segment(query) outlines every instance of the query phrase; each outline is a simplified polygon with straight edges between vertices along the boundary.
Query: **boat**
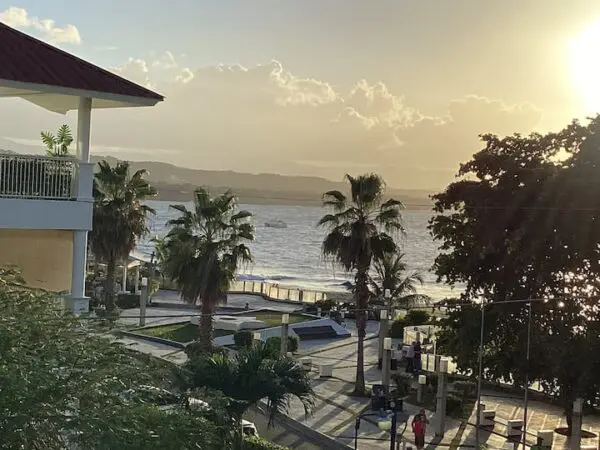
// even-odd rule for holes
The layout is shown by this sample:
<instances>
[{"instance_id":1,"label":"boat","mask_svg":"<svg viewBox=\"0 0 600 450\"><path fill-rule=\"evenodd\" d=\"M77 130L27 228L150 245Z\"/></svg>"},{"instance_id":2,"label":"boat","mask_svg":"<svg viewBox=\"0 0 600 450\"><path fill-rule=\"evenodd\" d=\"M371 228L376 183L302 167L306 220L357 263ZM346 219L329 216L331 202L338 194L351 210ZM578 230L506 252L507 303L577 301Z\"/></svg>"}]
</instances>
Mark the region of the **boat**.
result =
<instances>
[{"instance_id":1,"label":"boat","mask_svg":"<svg viewBox=\"0 0 600 450\"><path fill-rule=\"evenodd\" d=\"M265 222L265 227L276 228L287 228L287 224L283 221L279 219L275 219Z\"/></svg>"}]
</instances>

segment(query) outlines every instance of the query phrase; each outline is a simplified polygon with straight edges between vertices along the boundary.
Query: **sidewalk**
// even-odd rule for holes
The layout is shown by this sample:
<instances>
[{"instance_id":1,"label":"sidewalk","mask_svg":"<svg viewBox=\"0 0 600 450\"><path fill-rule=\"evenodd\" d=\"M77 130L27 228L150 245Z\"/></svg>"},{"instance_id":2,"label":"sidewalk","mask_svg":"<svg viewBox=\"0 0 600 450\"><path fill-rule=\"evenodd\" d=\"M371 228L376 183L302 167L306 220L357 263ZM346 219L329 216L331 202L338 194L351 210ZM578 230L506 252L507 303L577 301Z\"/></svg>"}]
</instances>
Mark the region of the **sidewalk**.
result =
<instances>
[{"instance_id":1,"label":"sidewalk","mask_svg":"<svg viewBox=\"0 0 600 450\"><path fill-rule=\"evenodd\" d=\"M341 341L333 342L324 347L302 352L298 357L312 357L313 368L320 363L329 363L334 365L333 378L319 379L316 373L313 386L316 394L316 405L310 417L305 417L300 402L292 400L288 416L353 448L355 421L359 414L366 411L370 399L351 396L356 368L356 338L352 337ZM488 448L501 449L507 439L503 434L506 421L512 418L521 418L523 414L521 399L511 398L498 398L491 392L485 391L482 400L486 408L497 409L497 422L493 431L480 431L481 442L487 444ZM426 434L427 449L445 447L454 448L475 448L475 411L473 411L468 424L461 424L458 420L446 418L446 432L443 439L436 439L434 435L435 412L428 411L428 416L431 423ZM543 429L552 429L564 423L561 410L554 406L530 400L529 407L528 445L534 444L537 431ZM156 344L140 339L127 337L117 339L128 347L163 358L177 364L183 363L187 358L184 352L164 345ZM389 433L380 431L372 419L362 420L359 432L358 449L389 449ZM365 344L365 377L368 385L381 382L381 372L376 368L378 348L377 339L366 339ZM405 432L403 423L398 426L398 439L407 438L410 442L413 437L410 431L411 416L421 408L404 402L404 411L410 415ZM598 433L600 429L600 418L596 416L584 418L584 429ZM555 437L553 449L569 449L568 439L555 433ZM598 445L598 438L582 440L582 445Z\"/></svg>"}]
</instances>

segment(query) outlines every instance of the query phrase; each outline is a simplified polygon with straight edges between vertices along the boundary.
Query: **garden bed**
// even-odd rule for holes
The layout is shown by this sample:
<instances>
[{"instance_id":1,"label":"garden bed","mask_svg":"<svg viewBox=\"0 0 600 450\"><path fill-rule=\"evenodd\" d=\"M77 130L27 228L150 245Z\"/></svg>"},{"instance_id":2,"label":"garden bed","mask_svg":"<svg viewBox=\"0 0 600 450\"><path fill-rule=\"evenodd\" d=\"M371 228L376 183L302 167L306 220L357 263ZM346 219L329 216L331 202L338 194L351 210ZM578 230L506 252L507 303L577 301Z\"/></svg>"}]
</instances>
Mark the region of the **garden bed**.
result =
<instances>
[{"instance_id":1,"label":"garden bed","mask_svg":"<svg viewBox=\"0 0 600 450\"><path fill-rule=\"evenodd\" d=\"M256 317L257 320L265 322L267 328L272 327L280 326L282 313L274 311L251 311L240 314L236 314L236 316L249 317ZM289 323L292 324L299 323L307 321L314 320L314 318L309 316L301 315L303 314L289 313Z\"/></svg>"},{"instance_id":2,"label":"garden bed","mask_svg":"<svg viewBox=\"0 0 600 450\"><path fill-rule=\"evenodd\" d=\"M141 335L155 337L181 343L186 343L194 341L197 337L198 333L198 327L188 321L184 322L176 323L134 330L134 332ZM226 330L218 330L214 329L213 334L214 338L231 335L235 332Z\"/></svg>"}]
</instances>

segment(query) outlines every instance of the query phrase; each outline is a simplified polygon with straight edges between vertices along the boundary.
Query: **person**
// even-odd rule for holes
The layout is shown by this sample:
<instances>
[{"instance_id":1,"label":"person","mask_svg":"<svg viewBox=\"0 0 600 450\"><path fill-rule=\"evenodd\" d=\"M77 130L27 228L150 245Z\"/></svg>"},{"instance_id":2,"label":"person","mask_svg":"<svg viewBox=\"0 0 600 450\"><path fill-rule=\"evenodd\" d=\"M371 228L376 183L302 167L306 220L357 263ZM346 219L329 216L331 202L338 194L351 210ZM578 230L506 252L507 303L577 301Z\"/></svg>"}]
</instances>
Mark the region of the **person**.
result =
<instances>
[{"instance_id":1,"label":"person","mask_svg":"<svg viewBox=\"0 0 600 450\"><path fill-rule=\"evenodd\" d=\"M422 349L421 344L419 340L418 339L414 345L414 366L413 364L415 374L419 374L421 369L421 357Z\"/></svg>"},{"instance_id":2,"label":"person","mask_svg":"<svg viewBox=\"0 0 600 450\"><path fill-rule=\"evenodd\" d=\"M426 425L429 423L425 413L425 409L421 409L419 413L414 416L411 426L412 426L412 430L415 436L415 443L417 450L423 449L425 446L425 439Z\"/></svg>"},{"instance_id":3,"label":"person","mask_svg":"<svg viewBox=\"0 0 600 450\"><path fill-rule=\"evenodd\" d=\"M245 310L249 310L249 304L247 301L245 305Z\"/></svg>"},{"instance_id":4,"label":"person","mask_svg":"<svg viewBox=\"0 0 600 450\"><path fill-rule=\"evenodd\" d=\"M407 361L406 372L408 373L412 373L414 369L414 350L415 342L413 341L409 347L406 355Z\"/></svg>"}]
</instances>

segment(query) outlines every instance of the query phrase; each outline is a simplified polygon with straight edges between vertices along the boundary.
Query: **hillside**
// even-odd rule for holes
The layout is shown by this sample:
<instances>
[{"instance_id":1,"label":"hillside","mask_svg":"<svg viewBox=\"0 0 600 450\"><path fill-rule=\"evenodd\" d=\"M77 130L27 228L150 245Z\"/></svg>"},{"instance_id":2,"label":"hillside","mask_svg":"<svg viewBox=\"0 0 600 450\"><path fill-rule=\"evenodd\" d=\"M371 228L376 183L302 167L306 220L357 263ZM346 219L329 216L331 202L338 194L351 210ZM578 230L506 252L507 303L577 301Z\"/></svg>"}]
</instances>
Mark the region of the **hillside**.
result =
<instances>
[{"instance_id":1,"label":"hillside","mask_svg":"<svg viewBox=\"0 0 600 450\"><path fill-rule=\"evenodd\" d=\"M230 171L214 171L185 168L166 163L153 161L132 161L132 166L135 170L143 168L149 170L149 179L156 187L159 193L158 199L173 201L186 201L190 199L191 193L196 186L207 186L218 192L222 192L229 188L236 192L242 203L260 204L320 205L322 193L331 190L346 190L347 184L343 182L336 182L319 177L299 176L290 176L275 174L257 174L241 173ZM431 191L404 189L395 189L389 188L388 195L400 199L409 209L429 209L431 204L429 197ZM92 161L97 162L105 158L112 165L118 160L113 157L92 156Z\"/></svg>"}]
</instances>

